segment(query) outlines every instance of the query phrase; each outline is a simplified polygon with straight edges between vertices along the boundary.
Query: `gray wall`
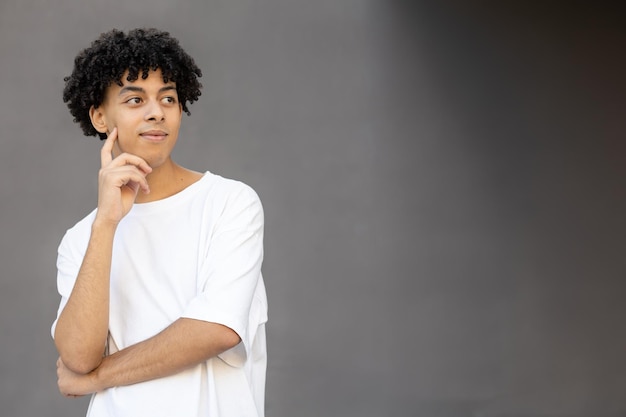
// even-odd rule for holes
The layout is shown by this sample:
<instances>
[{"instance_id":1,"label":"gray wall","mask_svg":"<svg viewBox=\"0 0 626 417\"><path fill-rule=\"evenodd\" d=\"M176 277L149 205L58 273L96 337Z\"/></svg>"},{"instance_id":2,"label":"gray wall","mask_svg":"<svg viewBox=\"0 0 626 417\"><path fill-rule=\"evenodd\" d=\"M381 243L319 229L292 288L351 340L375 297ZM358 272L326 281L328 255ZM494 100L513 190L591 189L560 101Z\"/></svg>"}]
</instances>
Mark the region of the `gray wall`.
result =
<instances>
[{"instance_id":1,"label":"gray wall","mask_svg":"<svg viewBox=\"0 0 626 417\"><path fill-rule=\"evenodd\" d=\"M99 142L82 136L61 100L62 78L70 72L74 55L101 32L114 27L156 26L173 32L204 69L204 94L185 120L175 159L192 169L212 171L250 183L259 193L266 209L266 279L270 301L267 416L423 416L427 417L626 416L625 249L626 99L626 34L622 10L595 2L437 2L330 0L203 1L3 0L0 4L0 172L2 233L0 237L0 415L5 416L83 416L87 400L66 400L55 391L55 351L48 332L59 302L55 286L55 250L64 231L95 206Z\"/></svg>"}]
</instances>

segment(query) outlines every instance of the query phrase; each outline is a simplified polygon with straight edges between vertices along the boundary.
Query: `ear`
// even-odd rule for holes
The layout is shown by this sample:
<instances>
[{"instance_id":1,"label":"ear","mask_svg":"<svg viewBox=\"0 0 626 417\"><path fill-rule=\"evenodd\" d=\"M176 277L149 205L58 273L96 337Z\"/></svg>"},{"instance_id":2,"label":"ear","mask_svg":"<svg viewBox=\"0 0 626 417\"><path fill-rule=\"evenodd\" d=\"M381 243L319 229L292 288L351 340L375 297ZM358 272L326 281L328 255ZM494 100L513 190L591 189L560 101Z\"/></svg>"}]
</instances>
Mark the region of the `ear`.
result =
<instances>
[{"instance_id":1,"label":"ear","mask_svg":"<svg viewBox=\"0 0 626 417\"><path fill-rule=\"evenodd\" d=\"M109 132L105 113L103 111L102 106L96 108L92 105L89 111L89 114L92 124L98 133L107 133Z\"/></svg>"}]
</instances>

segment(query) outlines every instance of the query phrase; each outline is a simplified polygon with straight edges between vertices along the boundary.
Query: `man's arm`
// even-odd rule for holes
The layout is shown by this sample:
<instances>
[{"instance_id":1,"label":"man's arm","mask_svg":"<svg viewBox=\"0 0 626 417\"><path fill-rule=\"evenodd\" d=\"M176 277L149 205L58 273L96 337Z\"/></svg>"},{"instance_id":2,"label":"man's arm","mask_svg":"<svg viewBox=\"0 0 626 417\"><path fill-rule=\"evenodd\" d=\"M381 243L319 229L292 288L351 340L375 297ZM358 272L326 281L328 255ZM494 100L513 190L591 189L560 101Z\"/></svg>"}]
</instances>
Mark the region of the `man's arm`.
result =
<instances>
[{"instance_id":1,"label":"man's arm","mask_svg":"<svg viewBox=\"0 0 626 417\"><path fill-rule=\"evenodd\" d=\"M54 338L57 349L64 364L71 370L78 373L88 373L97 367L102 360L108 331L110 274L113 241L118 222L129 212L140 188L149 193L146 175L152 171L145 161L133 155L123 154L114 159L111 154L117 135L117 129L113 129L102 148L101 155L102 166L99 173L98 210L92 226L91 235L83 261L70 296L57 321Z\"/></svg>"},{"instance_id":2,"label":"man's arm","mask_svg":"<svg viewBox=\"0 0 626 417\"><path fill-rule=\"evenodd\" d=\"M57 349L67 367L78 373L86 373L98 366L102 358L108 333L109 301L109 281L113 236L116 228L98 224L94 222L87 250L70 297L57 322L54 338Z\"/></svg>"},{"instance_id":3,"label":"man's arm","mask_svg":"<svg viewBox=\"0 0 626 417\"><path fill-rule=\"evenodd\" d=\"M110 387L128 385L154 379L173 375L207 360L237 345L241 340L235 331L220 324L185 318L180 318L160 333L151 338L105 357L97 368L87 374L76 373L67 368L60 357L57 363L58 384L61 393L67 396L80 396L103 390Z\"/></svg>"}]
</instances>

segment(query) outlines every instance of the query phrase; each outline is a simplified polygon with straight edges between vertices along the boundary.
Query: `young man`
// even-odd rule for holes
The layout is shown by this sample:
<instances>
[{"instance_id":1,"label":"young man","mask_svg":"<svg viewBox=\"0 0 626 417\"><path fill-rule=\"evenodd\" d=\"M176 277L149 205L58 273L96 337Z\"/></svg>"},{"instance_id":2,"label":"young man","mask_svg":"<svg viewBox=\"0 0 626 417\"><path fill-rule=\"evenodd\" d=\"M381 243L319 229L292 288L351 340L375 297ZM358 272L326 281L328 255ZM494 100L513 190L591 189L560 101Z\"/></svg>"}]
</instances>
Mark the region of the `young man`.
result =
<instances>
[{"instance_id":1,"label":"young man","mask_svg":"<svg viewBox=\"0 0 626 417\"><path fill-rule=\"evenodd\" d=\"M60 356L57 362L58 383L61 393L70 397L93 394L87 416L213 416L263 416L266 357L264 325L267 319L267 304L261 269L263 254L263 211L258 197L250 187L208 172L198 173L174 163L170 155L177 141L183 110L200 96L200 69L169 33L150 29L138 29L125 33L115 30L103 34L76 57L72 74L67 79L63 98L86 135L97 135L106 140L102 146L97 208L65 233L59 248L57 282L61 300L57 317L51 329Z\"/></svg>"}]
</instances>

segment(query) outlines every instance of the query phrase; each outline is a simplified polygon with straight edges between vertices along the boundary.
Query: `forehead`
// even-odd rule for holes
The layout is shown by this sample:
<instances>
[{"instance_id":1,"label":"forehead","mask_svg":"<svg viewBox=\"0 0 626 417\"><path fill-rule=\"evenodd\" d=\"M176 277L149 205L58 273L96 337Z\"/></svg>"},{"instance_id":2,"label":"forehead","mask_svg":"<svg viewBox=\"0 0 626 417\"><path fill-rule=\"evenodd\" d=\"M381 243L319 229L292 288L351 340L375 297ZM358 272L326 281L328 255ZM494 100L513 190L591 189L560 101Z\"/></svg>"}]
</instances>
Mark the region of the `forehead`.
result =
<instances>
[{"instance_id":1,"label":"forehead","mask_svg":"<svg viewBox=\"0 0 626 417\"><path fill-rule=\"evenodd\" d=\"M118 82L113 82L105 89L105 99L113 97L128 91L141 92L157 92L163 89L171 90L176 88L176 83L168 79L168 83L164 82L162 73L160 69L150 70L146 78L142 77L143 72L139 71L139 76L134 80L128 80L129 74L128 70L125 71Z\"/></svg>"}]
</instances>

